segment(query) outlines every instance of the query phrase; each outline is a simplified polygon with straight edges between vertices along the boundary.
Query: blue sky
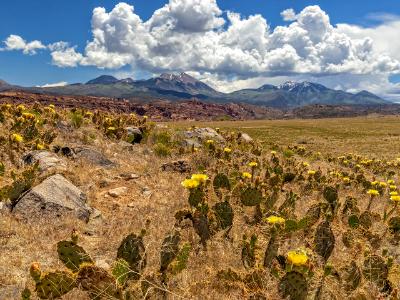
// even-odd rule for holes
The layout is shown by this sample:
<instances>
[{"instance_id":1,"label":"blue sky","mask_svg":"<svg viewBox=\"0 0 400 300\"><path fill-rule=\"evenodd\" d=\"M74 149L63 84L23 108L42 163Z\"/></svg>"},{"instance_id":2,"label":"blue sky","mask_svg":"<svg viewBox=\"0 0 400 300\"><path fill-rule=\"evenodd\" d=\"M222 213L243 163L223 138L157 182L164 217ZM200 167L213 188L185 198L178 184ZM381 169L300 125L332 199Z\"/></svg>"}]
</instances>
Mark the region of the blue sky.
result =
<instances>
[{"instance_id":1,"label":"blue sky","mask_svg":"<svg viewBox=\"0 0 400 300\"><path fill-rule=\"evenodd\" d=\"M45 46L60 41L64 41L84 56L87 43L93 41L93 35L91 27L91 21L94 7L104 7L106 13L110 13L120 1L104 1L84 0L78 1L44 0L38 1L22 0L2 1L0 13L0 40L4 41L11 35L17 35L29 42L37 39ZM217 0L217 5L221 12L219 16L225 19L225 24L221 27L211 28L215 31L228 29L230 23L227 19L226 11L231 11L240 14L243 19L260 13L270 27L269 31L273 31L276 26L288 26L293 21L284 21L281 15L282 10L292 8L297 14L310 5L317 5L329 16L331 25L342 23L360 26L366 33L369 28L376 28L380 25L397 21L400 14L400 6L398 1L392 0L368 1L354 0L316 1L294 0L248 0L244 1L232 0ZM51 53L46 49L38 49L34 55L27 55L19 51L0 51L0 78L12 83L28 86L65 81L69 83L86 81L101 74L125 74L140 77L147 76L158 71L158 66L153 66L147 69L136 62L131 61L122 65L114 65L110 68L104 68L104 64L88 63L78 63L75 67L56 66L52 60ZM258 76L270 78L272 82L279 80L277 75L282 73L286 79L287 75L282 69L274 73L269 71L256 74L233 70L226 74L224 70L219 69L215 71L219 79L215 79L216 85L232 78L247 80ZM153 0L139 0L135 1L124 1L128 4L134 6L134 14L138 15L144 22L153 16L154 11L166 5L169 1ZM400 81L398 71L385 71L386 77L392 82ZM208 67L203 70L197 66L190 70L204 75L214 71ZM321 76L310 70L313 78ZM307 77L307 70L300 77ZM174 0L184 2L193 0ZM350 40L354 37L350 31ZM4 42L0 47L5 47ZM172 71L178 71L175 67ZM162 71L166 70L164 66Z\"/></svg>"}]
</instances>

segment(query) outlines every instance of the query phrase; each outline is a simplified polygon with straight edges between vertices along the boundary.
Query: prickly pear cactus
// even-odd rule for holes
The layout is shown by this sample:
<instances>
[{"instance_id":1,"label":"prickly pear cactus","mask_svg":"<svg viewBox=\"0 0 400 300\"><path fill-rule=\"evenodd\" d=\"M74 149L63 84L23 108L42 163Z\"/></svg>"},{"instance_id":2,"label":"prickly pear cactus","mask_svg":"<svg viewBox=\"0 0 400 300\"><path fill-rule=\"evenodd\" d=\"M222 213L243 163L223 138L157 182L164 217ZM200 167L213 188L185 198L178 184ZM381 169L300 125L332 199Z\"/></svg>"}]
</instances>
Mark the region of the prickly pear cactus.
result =
<instances>
[{"instance_id":1,"label":"prickly pear cactus","mask_svg":"<svg viewBox=\"0 0 400 300\"><path fill-rule=\"evenodd\" d=\"M231 185L229 179L226 175L222 173L218 173L214 178L213 183L214 191L218 197L221 197L221 190L224 189L229 190L231 189Z\"/></svg>"},{"instance_id":2,"label":"prickly pear cactus","mask_svg":"<svg viewBox=\"0 0 400 300\"><path fill-rule=\"evenodd\" d=\"M242 191L242 192L240 196L241 201L243 205L248 206L256 206L260 204L262 200L262 192L256 188L250 187L249 187Z\"/></svg>"},{"instance_id":3,"label":"prickly pear cactus","mask_svg":"<svg viewBox=\"0 0 400 300\"><path fill-rule=\"evenodd\" d=\"M210 225L207 214L200 211L196 211L193 216L192 223L193 221L193 226L197 234L199 235L201 244L205 247L206 247L206 243L208 239L209 240L211 236Z\"/></svg>"},{"instance_id":4,"label":"prickly pear cactus","mask_svg":"<svg viewBox=\"0 0 400 300\"><path fill-rule=\"evenodd\" d=\"M193 207L196 207L204 201L205 194L203 190L200 188L195 188L197 189L192 189L190 192L188 200L189 204Z\"/></svg>"},{"instance_id":5,"label":"prickly pear cactus","mask_svg":"<svg viewBox=\"0 0 400 300\"><path fill-rule=\"evenodd\" d=\"M117 259L114 263L112 269L112 274L115 279L118 283L119 285L124 286L132 276L132 273L129 264L123 259Z\"/></svg>"},{"instance_id":6,"label":"prickly pear cactus","mask_svg":"<svg viewBox=\"0 0 400 300\"><path fill-rule=\"evenodd\" d=\"M256 251L257 236L253 234L250 239L250 241L246 241L248 240L244 236L241 256L243 265L247 268L251 268L255 266L256 260L255 249Z\"/></svg>"},{"instance_id":7,"label":"prickly pear cactus","mask_svg":"<svg viewBox=\"0 0 400 300\"><path fill-rule=\"evenodd\" d=\"M217 221L218 225L221 229L225 229L231 226L232 226L233 222L234 214L232 207L229 203L230 202L218 202L213 208Z\"/></svg>"},{"instance_id":8,"label":"prickly pear cactus","mask_svg":"<svg viewBox=\"0 0 400 300\"><path fill-rule=\"evenodd\" d=\"M400 217L396 217L398 216L390 218L388 222L389 228L390 233L395 234L400 232Z\"/></svg>"},{"instance_id":9,"label":"prickly pear cactus","mask_svg":"<svg viewBox=\"0 0 400 300\"><path fill-rule=\"evenodd\" d=\"M356 263L353 261L348 265L341 269L341 278L342 284L345 289L345 290L349 292L355 290L359 285L361 281L361 272L359 268Z\"/></svg>"},{"instance_id":10,"label":"prickly pear cactus","mask_svg":"<svg viewBox=\"0 0 400 300\"><path fill-rule=\"evenodd\" d=\"M125 237L118 249L117 254L117 258L121 258L128 262L129 265L132 270L132 278L136 279L140 278L140 272L143 270L147 263L145 249L142 236L138 236L132 233Z\"/></svg>"},{"instance_id":11,"label":"prickly pear cactus","mask_svg":"<svg viewBox=\"0 0 400 300\"><path fill-rule=\"evenodd\" d=\"M316 231L315 237L314 240L315 248L315 252L324 258L326 262L330 256L331 255L335 245L335 237L328 221L325 221L319 225Z\"/></svg>"},{"instance_id":12,"label":"prickly pear cactus","mask_svg":"<svg viewBox=\"0 0 400 300\"><path fill-rule=\"evenodd\" d=\"M82 247L78 245L73 241L61 241L57 243L57 250L59 258L64 264L68 268L74 272L78 271L80 266L84 263L93 263L93 262L89 255Z\"/></svg>"},{"instance_id":13,"label":"prickly pear cactus","mask_svg":"<svg viewBox=\"0 0 400 300\"><path fill-rule=\"evenodd\" d=\"M336 188L329 186L327 186L323 191L323 195L326 201L330 204L332 211L335 211L338 205L338 192Z\"/></svg>"},{"instance_id":14,"label":"prickly pear cactus","mask_svg":"<svg viewBox=\"0 0 400 300\"><path fill-rule=\"evenodd\" d=\"M91 299L122 299L122 290L118 283L116 279L104 269L96 266L92 264L82 264L77 275L77 281L80 288L88 292Z\"/></svg>"},{"instance_id":15,"label":"prickly pear cactus","mask_svg":"<svg viewBox=\"0 0 400 300\"><path fill-rule=\"evenodd\" d=\"M303 274L295 271L292 271L287 273L280 281L279 284L279 292L284 299L299 300L306 299L308 287L306 279Z\"/></svg>"},{"instance_id":16,"label":"prickly pear cactus","mask_svg":"<svg viewBox=\"0 0 400 300\"><path fill-rule=\"evenodd\" d=\"M30 271L32 277L36 284L35 288L37 295L40 299L55 299L60 297L66 294L74 288L76 287L76 281L75 277L72 273L64 271L58 271L43 273L40 270L40 266L37 264L32 264Z\"/></svg>"},{"instance_id":17,"label":"prickly pear cactus","mask_svg":"<svg viewBox=\"0 0 400 300\"><path fill-rule=\"evenodd\" d=\"M164 238L161 248L160 257L160 271L164 273L167 269L169 265L176 257L179 252L179 245L181 238L179 231L175 230Z\"/></svg>"},{"instance_id":18,"label":"prickly pear cactus","mask_svg":"<svg viewBox=\"0 0 400 300\"><path fill-rule=\"evenodd\" d=\"M302 229L308 228L312 226L316 223L317 223L320 217L321 213L321 206L318 204L314 204L316 205L311 206L306 213L306 215L297 223L299 223L299 227Z\"/></svg>"},{"instance_id":19,"label":"prickly pear cactus","mask_svg":"<svg viewBox=\"0 0 400 300\"><path fill-rule=\"evenodd\" d=\"M381 288L385 283L388 277L388 273L389 273L388 267L384 259L381 257L377 255L371 255L365 259L363 267L363 274L366 279L377 284Z\"/></svg>"},{"instance_id":20,"label":"prickly pear cactus","mask_svg":"<svg viewBox=\"0 0 400 300\"><path fill-rule=\"evenodd\" d=\"M278 252L279 245L277 241L276 240L276 236L274 235L272 235L269 242L265 252L263 266L266 268L270 268L272 264L274 258L277 256Z\"/></svg>"}]
</instances>

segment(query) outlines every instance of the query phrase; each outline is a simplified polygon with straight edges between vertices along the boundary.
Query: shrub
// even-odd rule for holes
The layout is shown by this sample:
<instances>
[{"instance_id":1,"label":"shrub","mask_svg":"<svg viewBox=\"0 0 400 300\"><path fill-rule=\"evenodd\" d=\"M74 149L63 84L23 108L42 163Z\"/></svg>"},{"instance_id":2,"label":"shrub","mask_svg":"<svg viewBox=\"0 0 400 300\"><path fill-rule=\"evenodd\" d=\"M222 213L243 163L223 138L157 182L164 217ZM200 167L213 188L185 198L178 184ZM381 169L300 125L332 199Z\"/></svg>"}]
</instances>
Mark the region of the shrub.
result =
<instances>
[{"instance_id":1,"label":"shrub","mask_svg":"<svg viewBox=\"0 0 400 300\"><path fill-rule=\"evenodd\" d=\"M171 149L167 146L161 143L157 143L156 145L155 143L154 150L155 154L160 157L166 157L171 155Z\"/></svg>"}]
</instances>

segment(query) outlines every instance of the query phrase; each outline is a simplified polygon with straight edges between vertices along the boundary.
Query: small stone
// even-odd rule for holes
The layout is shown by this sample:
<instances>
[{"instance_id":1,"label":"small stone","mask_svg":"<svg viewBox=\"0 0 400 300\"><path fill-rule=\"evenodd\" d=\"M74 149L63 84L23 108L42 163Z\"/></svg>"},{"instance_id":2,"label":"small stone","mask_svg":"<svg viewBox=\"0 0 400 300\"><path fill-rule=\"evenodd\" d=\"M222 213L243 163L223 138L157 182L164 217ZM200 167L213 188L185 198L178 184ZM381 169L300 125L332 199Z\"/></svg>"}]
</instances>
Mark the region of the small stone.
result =
<instances>
[{"instance_id":1,"label":"small stone","mask_svg":"<svg viewBox=\"0 0 400 300\"><path fill-rule=\"evenodd\" d=\"M109 191L108 190L108 195L110 195L112 197L117 198L127 193L128 189L127 187L119 187L114 189L113 189Z\"/></svg>"},{"instance_id":2,"label":"small stone","mask_svg":"<svg viewBox=\"0 0 400 300\"><path fill-rule=\"evenodd\" d=\"M189 162L185 160L177 160L179 161L174 161L166 163L164 163L161 167L161 168L163 171L172 172L176 172L183 173L190 172L191 169L190 166Z\"/></svg>"},{"instance_id":3,"label":"small stone","mask_svg":"<svg viewBox=\"0 0 400 300\"><path fill-rule=\"evenodd\" d=\"M105 259L100 259L95 261L95 265L101 268L108 270L111 268L110 266Z\"/></svg>"},{"instance_id":4,"label":"small stone","mask_svg":"<svg viewBox=\"0 0 400 300\"><path fill-rule=\"evenodd\" d=\"M133 173L122 173L124 174L120 174L120 177L128 181L129 180L134 180L139 178L141 177L137 174Z\"/></svg>"},{"instance_id":5,"label":"small stone","mask_svg":"<svg viewBox=\"0 0 400 300\"><path fill-rule=\"evenodd\" d=\"M252 138L246 133L241 133L240 140L246 143L250 143L253 142L253 138Z\"/></svg>"}]
</instances>

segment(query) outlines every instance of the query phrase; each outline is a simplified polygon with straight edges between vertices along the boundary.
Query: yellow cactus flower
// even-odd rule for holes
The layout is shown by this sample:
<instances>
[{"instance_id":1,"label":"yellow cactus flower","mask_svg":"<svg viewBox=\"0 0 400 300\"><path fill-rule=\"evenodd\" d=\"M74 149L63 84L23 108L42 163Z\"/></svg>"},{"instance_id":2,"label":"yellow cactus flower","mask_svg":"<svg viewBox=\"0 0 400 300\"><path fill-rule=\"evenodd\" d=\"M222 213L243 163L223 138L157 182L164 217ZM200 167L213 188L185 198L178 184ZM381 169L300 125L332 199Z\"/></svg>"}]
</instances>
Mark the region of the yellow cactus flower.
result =
<instances>
[{"instance_id":1,"label":"yellow cactus flower","mask_svg":"<svg viewBox=\"0 0 400 300\"><path fill-rule=\"evenodd\" d=\"M224 152L228 154L232 152L232 149L227 147L225 147L224 150Z\"/></svg>"},{"instance_id":2,"label":"yellow cactus flower","mask_svg":"<svg viewBox=\"0 0 400 300\"><path fill-rule=\"evenodd\" d=\"M287 254L287 258L289 262L293 265L299 266L306 265L308 261L308 257L306 251L302 249L296 249L298 250L293 250L288 252Z\"/></svg>"},{"instance_id":3,"label":"yellow cactus flower","mask_svg":"<svg viewBox=\"0 0 400 300\"><path fill-rule=\"evenodd\" d=\"M214 140L208 140L207 139L206 144L213 144L214 142Z\"/></svg>"},{"instance_id":4,"label":"yellow cactus flower","mask_svg":"<svg viewBox=\"0 0 400 300\"><path fill-rule=\"evenodd\" d=\"M49 108L55 109L55 105L53 104L48 105Z\"/></svg>"},{"instance_id":5,"label":"yellow cactus flower","mask_svg":"<svg viewBox=\"0 0 400 300\"><path fill-rule=\"evenodd\" d=\"M343 177L343 182L347 184L350 183L350 178L348 177Z\"/></svg>"},{"instance_id":6,"label":"yellow cactus flower","mask_svg":"<svg viewBox=\"0 0 400 300\"><path fill-rule=\"evenodd\" d=\"M379 191L374 189L370 189L367 191L367 195L368 194L372 196L379 196Z\"/></svg>"},{"instance_id":7,"label":"yellow cactus flower","mask_svg":"<svg viewBox=\"0 0 400 300\"><path fill-rule=\"evenodd\" d=\"M393 195L395 196L391 196L390 198L392 201L399 202L400 200L400 196L398 195Z\"/></svg>"},{"instance_id":8,"label":"yellow cactus flower","mask_svg":"<svg viewBox=\"0 0 400 300\"><path fill-rule=\"evenodd\" d=\"M251 168L254 168L258 166L258 163L253 161L254 162L250 162L249 165Z\"/></svg>"},{"instance_id":9,"label":"yellow cactus flower","mask_svg":"<svg viewBox=\"0 0 400 300\"><path fill-rule=\"evenodd\" d=\"M379 182L379 186L383 188L387 187L387 183L385 182Z\"/></svg>"},{"instance_id":10,"label":"yellow cactus flower","mask_svg":"<svg viewBox=\"0 0 400 300\"><path fill-rule=\"evenodd\" d=\"M20 143L23 142L24 139L23 138L21 135L17 134L15 134L15 133L11 135L11 140L14 142Z\"/></svg>"},{"instance_id":11,"label":"yellow cactus flower","mask_svg":"<svg viewBox=\"0 0 400 300\"><path fill-rule=\"evenodd\" d=\"M301 164L305 167L308 167L309 165L309 163L305 162L304 162Z\"/></svg>"},{"instance_id":12,"label":"yellow cactus flower","mask_svg":"<svg viewBox=\"0 0 400 300\"><path fill-rule=\"evenodd\" d=\"M192 179L186 179L180 183L182 184L181 185L186 188L188 189L192 189L196 188L200 185L199 181Z\"/></svg>"},{"instance_id":13,"label":"yellow cactus flower","mask_svg":"<svg viewBox=\"0 0 400 300\"><path fill-rule=\"evenodd\" d=\"M274 155L273 156L277 154L277 152L273 150L274 151L269 152L272 154L270 155Z\"/></svg>"},{"instance_id":14,"label":"yellow cactus flower","mask_svg":"<svg viewBox=\"0 0 400 300\"><path fill-rule=\"evenodd\" d=\"M251 179L252 178L252 174L247 172L243 172L242 174L242 178L245 179Z\"/></svg>"},{"instance_id":15,"label":"yellow cactus flower","mask_svg":"<svg viewBox=\"0 0 400 300\"><path fill-rule=\"evenodd\" d=\"M309 170L308 173L308 175L312 175L311 176L316 174L316 171L312 170Z\"/></svg>"},{"instance_id":16,"label":"yellow cactus flower","mask_svg":"<svg viewBox=\"0 0 400 300\"><path fill-rule=\"evenodd\" d=\"M191 177L192 180L195 180L199 182L199 183L203 183L207 181L208 180L208 176L204 174L193 174Z\"/></svg>"},{"instance_id":17,"label":"yellow cactus flower","mask_svg":"<svg viewBox=\"0 0 400 300\"><path fill-rule=\"evenodd\" d=\"M21 104L17 106L17 110L22 111L26 110L26 107L22 104Z\"/></svg>"},{"instance_id":18,"label":"yellow cactus flower","mask_svg":"<svg viewBox=\"0 0 400 300\"><path fill-rule=\"evenodd\" d=\"M386 182L390 185L394 185L395 183L395 181L391 179Z\"/></svg>"},{"instance_id":19,"label":"yellow cactus flower","mask_svg":"<svg viewBox=\"0 0 400 300\"><path fill-rule=\"evenodd\" d=\"M398 194L398 192L396 191L392 191L388 194L391 196L397 196Z\"/></svg>"},{"instance_id":20,"label":"yellow cactus flower","mask_svg":"<svg viewBox=\"0 0 400 300\"><path fill-rule=\"evenodd\" d=\"M372 184L370 185L374 186L378 184L380 182L376 181L374 181L370 183Z\"/></svg>"},{"instance_id":21,"label":"yellow cactus flower","mask_svg":"<svg viewBox=\"0 0 400 300\"><path fill-rule=\"evenodd\" d=\"M271 216L266 219L269 224L283 224L285 223L285 219L281 217L275 216Z\"/></svg>"},{"instance_id":22,"label":"yellow cactus flower","mask_svg":"<svg viewBox=\"0 0 400 300\"><path fill-rule=\"evenodd\" d=\"M39 150L44 150L45 149L45 145L41 143L39 143L36 145L36 149Z\"/></svg>"},{"instance_id":23,"label":"yellow cactus flower","mask_svg":"<svg viewBox=\"0 0 400 300\"><path fill-rule=\"evenodd\" d=\"M36 117L34 114L25 112L23 114L22 112L22 117L27 120L34 120Z\"/></svg>"},{"instance_id":24,"label":"yellow cactus flower","mask_svg":"<svg viewBox=\"0 0 400 300\"><path fill-rule=\"evenodd\" d=\"M390 190L397 190L397 186L395 185L391 185L389 186Z\"/></svg>"}]
</instances>

